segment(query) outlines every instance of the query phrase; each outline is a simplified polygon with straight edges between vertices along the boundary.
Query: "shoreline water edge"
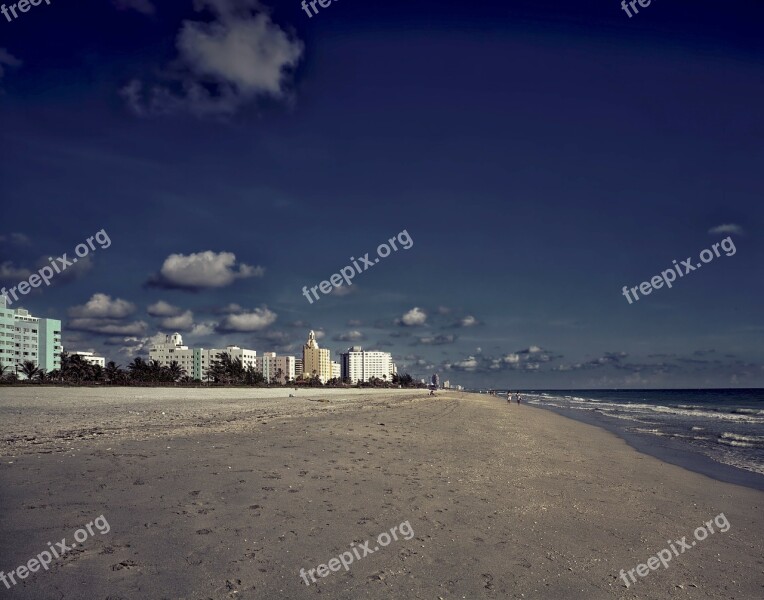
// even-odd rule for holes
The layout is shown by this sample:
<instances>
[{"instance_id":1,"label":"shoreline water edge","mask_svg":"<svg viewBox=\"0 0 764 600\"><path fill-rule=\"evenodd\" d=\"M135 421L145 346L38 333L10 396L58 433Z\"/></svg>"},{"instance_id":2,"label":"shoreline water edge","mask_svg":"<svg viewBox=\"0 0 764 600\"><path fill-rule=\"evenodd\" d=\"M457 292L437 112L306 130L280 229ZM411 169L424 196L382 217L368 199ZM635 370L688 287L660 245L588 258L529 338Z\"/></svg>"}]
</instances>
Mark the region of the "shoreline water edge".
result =
<instances>
[{"instance_id":1,"label":"shoreline water edge","mask_svg":"<svg viewBox=\"0 0 764 600\"><path fill-rule=\"evenodd\" d=\"M721 481L764 491L764 390L716 389L706 390L528 390L521 393L526 403L575 420L600 427L616 435L637 450L664 461Z\"/></svg>"}]
</instances>

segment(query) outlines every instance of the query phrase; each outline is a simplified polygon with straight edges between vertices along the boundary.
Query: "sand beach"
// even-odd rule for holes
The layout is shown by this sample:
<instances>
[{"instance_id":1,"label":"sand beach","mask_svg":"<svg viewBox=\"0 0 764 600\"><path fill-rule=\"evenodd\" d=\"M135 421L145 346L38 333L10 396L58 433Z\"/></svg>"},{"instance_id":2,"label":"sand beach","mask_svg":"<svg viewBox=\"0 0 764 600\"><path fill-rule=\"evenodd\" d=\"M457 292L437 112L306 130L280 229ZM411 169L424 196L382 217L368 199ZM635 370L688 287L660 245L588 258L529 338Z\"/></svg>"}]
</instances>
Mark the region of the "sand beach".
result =
<instances>
[{"instance_id":1,"label":"sand beach","mask_svg":"<svg viewBox=\"0 0 764 600\"><path fill-rule=\"evenodd\" d=\"M66 388L26 387L0 388L0 570L9 574L64 538L71 545L75 532L102 515L109 531L96 530L49 565L0 590L4 598L47 599L402 598L622 598L759 598L764 596L764 494L693 473L637 452L611 433L528 405L517 406L487 395L443 392L432 398L420 390L369 390ZM727 532L717 531L627 587L618 572L636 567L684 536L694 542L693 531L722 512L730 523ZM307 583L301 574L369 541L370 553ZM379 535L406 521L413 533L378 546Z\"/></svg>"}]
</instances>

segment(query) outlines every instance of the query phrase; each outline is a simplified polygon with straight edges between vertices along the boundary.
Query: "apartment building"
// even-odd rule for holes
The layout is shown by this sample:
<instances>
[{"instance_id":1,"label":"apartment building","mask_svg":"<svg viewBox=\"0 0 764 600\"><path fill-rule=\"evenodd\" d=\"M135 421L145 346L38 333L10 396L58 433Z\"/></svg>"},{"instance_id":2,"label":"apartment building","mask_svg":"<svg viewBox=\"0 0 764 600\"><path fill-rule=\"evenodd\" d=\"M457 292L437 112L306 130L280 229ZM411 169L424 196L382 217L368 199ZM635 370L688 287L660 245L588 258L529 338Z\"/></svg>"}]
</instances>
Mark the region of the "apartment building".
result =
<instances>
[{"instance_id":1,"label":"apartment building","mask_svg":"<svg viewBox=\"0 0 764 600\"><path fill-rule=\"evenodd\" d=\"M61 368L60 358L62 350L61 335L61 320L32 316L27 310L19 308L11 309L7 307L7 300L5 296L0 296L0 362L5 367L9 367L16 373L22 363L26 361L31 361L39 368L48 372Z\"/></svg>"},{"instance_id":2,"label":"apartment building","mask_svg":"<svg viewBox=\"0 0 764 600\"><path fill-rule=\"evenodd\" d=\"M361 346L350 347L346 352L341 353L341 375L343 380L347 379L353 384L360 382L366 382L375 377L389 382L397 370L390 353L379 351L364 351Z\"/></svg>"},{"instance_id":3,"label":"apartment building","mask_svg":"<svg viewBox=\"0 0 764 600\"><path fill-rule=\"evenodd\" d=\"M71 351L71 356L77 355L82 357L82 359L91 364L99 366L103 368L105 367L105 357L96 356L93 352L83 351Z\"/></svg>"},{"instance_id":4,"label":"apartment building","mask_svg":"<svg viewBox=\"0 0 764 600\"><path fill-rule=\"evenodd\" d=\"M212 362L219 359L224 352L229 354L232 359L240 359L245 369L251 366L256 369L257 352L253 350L245 349L233 345L222 348L205 349L201 348L190 348L184 345L181 334L176 332L165 337L165 342L156 344L151 347L149 353L150 360L155 360L164 366L168 366L175 360L191 379L206 380L208 370Z\"/></svg>"},{"instance_id":5,"label":"apartment building","mask_svg":"<svg viewBox=\"0 0 764 600\"><path fill-rule=\"evenodd\" d=\"M256 370L264 375L266 382L272 381L275 377L281 383L294 380L296 376L296 370L295 366L296 360L295 356L277 356L275 352L266 352L256 359Z\"/></svg>"}]
</instances>

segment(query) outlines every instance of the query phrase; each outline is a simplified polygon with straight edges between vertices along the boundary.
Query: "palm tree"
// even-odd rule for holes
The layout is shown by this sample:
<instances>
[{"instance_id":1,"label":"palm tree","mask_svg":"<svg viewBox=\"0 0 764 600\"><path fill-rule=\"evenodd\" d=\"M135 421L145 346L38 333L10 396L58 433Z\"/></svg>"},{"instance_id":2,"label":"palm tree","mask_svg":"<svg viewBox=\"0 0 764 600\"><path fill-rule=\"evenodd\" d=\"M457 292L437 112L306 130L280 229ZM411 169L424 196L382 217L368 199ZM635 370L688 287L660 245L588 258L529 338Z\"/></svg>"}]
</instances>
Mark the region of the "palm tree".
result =
<instances>
[{"instance_id":1,"label":"palm tree","mask_svg":"<svg viewBox=\"0 0 764 600\"><path fill-rule=\"evenodd\" d=\"M168 367L167 366L167 371L169 376L173 382L176 382L187 374L185 369L182 368L177 361L172 361Z\"/></svg>"},{"instance_id":2,"label":"palm tree","mask_svg":"<svg viewBox=\"0 0 764 600\"><path fill-rule=\"evenodd\" d=\"M12 368L3 364L1 360L0 362L0 380L3 380L5 376L5 372L8 371L12 371Z\"/></svg>"},{"instance_id":3,"label":"palm tree","mask_svg":"<svg viewBox=\"0 0 764 600\"><path fill-rule=\"evenodd\" d=\"M122 381L124 377L124 373L119 365L118 365L113 361L109 361L106 365L104 372L106 378L109 383L113 384Z\"/></svg>"},{"instance_id":4,"label":"palm tree","mask_svg":"<svg viewBox=\"0 0 764 600\"><path fill-rule=\"evenodd\" d=\"M128 370L130 374L131 379L138 381L145 381L148 375L149 365L140 357L136 357L128 366Z\"/></svg>"},{"instance_id":5,"label":"palm tree","mask_svg":"<svg viewBox=\"0 0 764 600\"><path fill-rule=\"evenodd\" d=\"M22 363L21 368L21 373L25 375L26 379L29 381L33 380L36 377L40 370L34 362L26 360Z\"/></svg>"}]
</instances>

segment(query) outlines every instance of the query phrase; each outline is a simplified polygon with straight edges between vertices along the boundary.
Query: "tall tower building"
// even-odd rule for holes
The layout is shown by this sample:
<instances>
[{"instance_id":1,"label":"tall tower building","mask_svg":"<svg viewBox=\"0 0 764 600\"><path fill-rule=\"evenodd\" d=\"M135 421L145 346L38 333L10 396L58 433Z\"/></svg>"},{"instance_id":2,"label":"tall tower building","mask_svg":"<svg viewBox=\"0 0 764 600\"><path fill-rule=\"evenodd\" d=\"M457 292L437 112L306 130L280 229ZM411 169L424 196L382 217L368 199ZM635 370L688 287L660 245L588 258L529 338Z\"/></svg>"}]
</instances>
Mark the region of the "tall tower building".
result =
<instances>
[{"instance_id":1,"label":"tall tower building","mask_svg":"<svg viewBox=\"0 0 764 600\"><path fill-rule=\"evenodd\" d=\"M311 330L306 343L303 347L303 374L304 378L311 378L317 375L322 384L332 378L331 353L329 349L321 349L318 344L315 338L315 332Z\"/></svg>"}]
</instances>

